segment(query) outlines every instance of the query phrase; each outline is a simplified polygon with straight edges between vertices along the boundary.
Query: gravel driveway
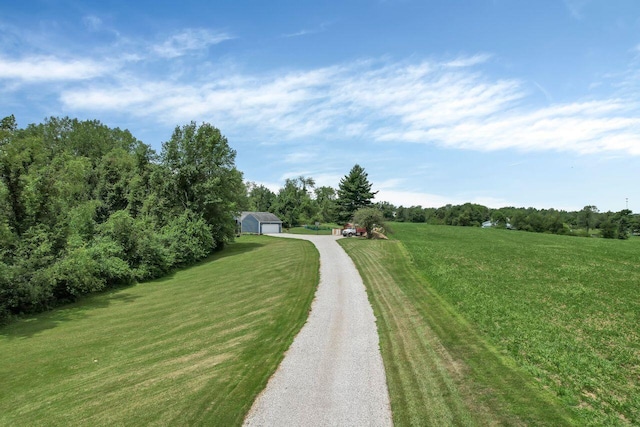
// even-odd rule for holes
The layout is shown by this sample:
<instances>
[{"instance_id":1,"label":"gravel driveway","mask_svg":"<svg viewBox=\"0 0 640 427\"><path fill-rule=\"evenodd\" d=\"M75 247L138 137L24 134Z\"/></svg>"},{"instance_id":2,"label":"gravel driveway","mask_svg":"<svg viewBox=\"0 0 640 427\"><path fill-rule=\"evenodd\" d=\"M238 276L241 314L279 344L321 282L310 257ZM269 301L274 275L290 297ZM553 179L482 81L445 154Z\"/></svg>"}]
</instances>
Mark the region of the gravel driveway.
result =
<instances>
[{"instance_id":1,"label":"gravel driveway","mask_svg":"<svg viewBox=\"0 0 640 427\"><path fill-rule=\"evenodd\" d=\"M266 388L257 398L245 420L245 426L392 426L392 421L385 373L379 347L379 341L373 313L362 280L353 263L336 241L338 237L330 236L296 235L281 234L282 237L305 239L314 243L320 254L320 281L308 320L294 340L278 369L269 381Z\"/></svg>"}]
</instances>

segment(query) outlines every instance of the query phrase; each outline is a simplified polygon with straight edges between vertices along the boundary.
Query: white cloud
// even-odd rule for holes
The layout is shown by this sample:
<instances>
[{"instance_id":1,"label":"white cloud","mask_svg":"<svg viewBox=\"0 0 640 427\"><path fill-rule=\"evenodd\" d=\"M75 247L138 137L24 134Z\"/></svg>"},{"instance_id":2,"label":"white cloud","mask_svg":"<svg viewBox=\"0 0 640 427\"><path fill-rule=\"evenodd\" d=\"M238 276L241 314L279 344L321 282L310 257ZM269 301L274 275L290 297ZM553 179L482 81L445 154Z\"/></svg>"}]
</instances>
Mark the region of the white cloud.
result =
<instances>
[{"instance_id":1,"label":"white cloud","mask_svg":"<svg viewBox=\"0 0 640 427\"><path fill-rule=\"evenodd\" d=\"M314 29L303 29L299 31L291 33L284 34L280 37L286 38L290 38L297 37L314 34L320 33L325 31L332 23L333 22L325 22L321 24L321 25Z\"/></svg>"},{"instance_id":2,"label":"white cloud","mask_svg":"<svg viewBox=\"0 0 640 427\"><path fill-rule=\"evenodd\" d=\"M444 147L485 151L512 149L527 151L561 151L583 153L614 151L640 156L640 121L636 100L621 98L597 99L538 107L533 106L523 83L515 79L493 79L472 69L474 65L487 59L485 54L458 59L456 68L449 62L392 63L381 61L363 61L311 70L268 75L233 74L219 79L212 77L183 81L124 74L107 85L95 84L70 88L61 93L61 101L69 109L122 111L168 123L201 120L211 121L224 128L259 136L261 143L303 140L307 137L331 139L348 137L372 139L381 143L406 143L437 144Z\"/></svg>"},{"instance_id":3,"label":"white cloud","mask_svg":"<svg viewBox=\"0 0 640 427\"><path fill-rule=\"evenodd\" d=\"M175 58L197 51L205 49L211 45L214 45L233 38L232 36L223 32L217 32L204 29L188 29L172 36L163 42L152 47L152 49L155 53L164 58Z\"/></svg>"},{"instance_id":4,"label":"white cloud","mask_svg":"<svg viewBox=\"0 0 640 427\"><path fill-rule=\"evenodd\" d=\"M283 34L282 37L286 38L290 38L302 36L316 33L318 31L308 30L301 30L296 32L287 34Z\"/></svg>"},{"instance_id":5,"label":"white cloud","mask_svg":"<svg viewBox=\"0 0 640 427\"><path fill-rule=\"evenodd\" d=\"M455 68L469 67L477 65L488 61L492 56L488 54L477 54L472 56L462 56L455 59L444 64L445 66Z\"/></svg>"},{"instance_id":6,"label":"white cloud","mask_svg":"<svg viewBox=\"0 0 640 427\"><path fill-rule=\"evenodd\" d=\"M394 178L390 179L376 183L376 189L383 190L388 189L392 189L397 187L406 181L404 179Z\"/></svg>"},{"instance_id":7,"label":"white cloud","mask_svg":"<svg viewBox=\"0 0 640 427\"><path fill-rule=\"evenodd\" d=\"M11 59L0 56L0 79L9 79L32 83L55 81L87 80L101 76L112 70L111 66L88 59L71 59L67 60L51 56L31 56L18 59Z\"/></svg>"}]
</instances>

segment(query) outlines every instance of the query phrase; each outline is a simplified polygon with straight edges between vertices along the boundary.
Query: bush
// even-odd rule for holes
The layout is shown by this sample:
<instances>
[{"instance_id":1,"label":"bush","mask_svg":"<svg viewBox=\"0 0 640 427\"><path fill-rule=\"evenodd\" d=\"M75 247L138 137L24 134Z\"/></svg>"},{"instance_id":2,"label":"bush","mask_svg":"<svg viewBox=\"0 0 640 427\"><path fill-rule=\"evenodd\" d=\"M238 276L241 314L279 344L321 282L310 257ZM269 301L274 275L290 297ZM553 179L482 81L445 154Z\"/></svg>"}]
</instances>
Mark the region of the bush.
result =
<instances>
[{"instance_id":1,"label":"bush","mask_svg":"<svg viewBox=\"0 0 640 427\"><path fill-rule=\"evenodd\" d=\"M131 283L134 278L130 265L123 258L123 250L121 245L107 237L99 237L95 239L94 244L88 249L91 256L97 263L99 267L97 272L100 278L104 280L107 287Z\"/></svg>"},{"instance_id":2,"label":"bush","mask_svg":"<svg viewBox=\"0 0 640 427\"><path fill-rule=\"evenodd\" d=\"M75 299L75 297L85 294L101 290L105 287L105 280L100 277L100 272L101 266L97 260L92 257L92 253L83 247L74 250L70 253L53 267L53 278L56 284L55 289L57 299Z\"/></svg>"},{"instance_id":3,"label":"bush","mask_svg":"<svg viewBox=\"0 0 640 427\"><path fill-rule=\"evenodd\" d=\"M354 217L354 222L360 226L365 228L367 232L367 238L370 239L374 236L372 233L374 226L384 227L384 220L382 212L376 208L361 208L355 212Z\"/></svg>"},{"instance_id":4,"label":"bush","mask_svg":"<svg viewBox=\"0 0 640 427\"><path fill-rule=\"evenodd\" d=\"M170 221L163 229L163 240L167 243L172 261L171 265L186 265L201 260L210 254L216 248L211 231L206 223L201 216L187 210L184 213Z\"/></svg>"},{"instance_id":5,"label":"bush","mask_svg":"<svg viewBox=\"0 0 640 427\"><path fill-rule=\"evenodd\" d=\"M156 278L165 274L171 269L172 263L172 258L170 250L162 236L156 233L151 224L144 224L140 223L138 227L139 235L136 252L136 259L137 263L134 269L134 275L137 280L146 280Z\"/></svg>"}]
</instances>

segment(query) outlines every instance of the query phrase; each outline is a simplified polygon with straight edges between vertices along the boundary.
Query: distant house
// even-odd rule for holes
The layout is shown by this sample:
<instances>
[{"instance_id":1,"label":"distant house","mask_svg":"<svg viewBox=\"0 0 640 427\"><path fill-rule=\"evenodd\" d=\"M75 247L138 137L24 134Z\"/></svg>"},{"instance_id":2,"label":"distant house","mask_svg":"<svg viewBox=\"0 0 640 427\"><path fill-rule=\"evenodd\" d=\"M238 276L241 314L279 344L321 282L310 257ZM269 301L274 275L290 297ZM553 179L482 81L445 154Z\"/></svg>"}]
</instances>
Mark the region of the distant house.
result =
<instances>
[{"instance_id":1,"label":"distant house","mask_svg":"<svg viewBox=\"0 0 640 427\"><path fill-rule=\"evenodd\" d=\"M241 233L266 234L275 234L282 233L282 221L277 216L272 213L266 212L242 212L240 216L237 220L239 224L239 229Z\"/></svg>"},{"instance_id":2,"label":"distant house","mask_svg":"<svg viewBox=\"0 0 640 427\"><path fill-rule=\"evenodd\" d=\"M482 228L489 228L497 226L498 224L497 222L489 221L484 221L482 224ZM512 230L514 229L510 223L508 217L505 226L506 229Z\"/></svg>"}]
</instances>

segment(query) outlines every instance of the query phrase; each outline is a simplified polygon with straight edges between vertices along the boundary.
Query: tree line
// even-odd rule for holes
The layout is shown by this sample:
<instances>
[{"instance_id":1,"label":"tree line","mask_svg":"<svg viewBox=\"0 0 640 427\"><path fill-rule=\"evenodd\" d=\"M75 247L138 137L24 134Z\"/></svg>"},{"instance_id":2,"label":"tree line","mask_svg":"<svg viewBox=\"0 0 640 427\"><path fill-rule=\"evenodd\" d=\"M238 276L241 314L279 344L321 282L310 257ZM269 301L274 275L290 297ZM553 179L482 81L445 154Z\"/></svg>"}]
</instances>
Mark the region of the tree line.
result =
<instances>
[{"instance_id":1,"label":"tree line","mask_svg":"<svg viewBox=\"0 0 640 427\"><path fill-rule=\"evenodd\" d=\"M634 215L628 208L617 212L600 212L596 206L589 205L578 211L568 211L552 209L546 209L506 207L494 209L478 204L468 203L457 205L448 205L437 208L424 208L420 206L396 206L386 201L376 202L372 201L376 193L371 190L372 186L364 169L356 164L352 169L340 182L338 189L326 186L316 187L313 178L303 176L293 179L287 179L284 186L276 193L261 185L248 183L248 201L250 210L272 212L282 219L286 227L290 227L317 222L342 224L352 221L355 212L361 208L373 207L381 213L383 221L425 223L437 225L466 226L479 227L488 222L493 227L535 232L588 237L592 235L598 235L605 238L627 239L631 234L640 234L640 215Z\"/></svg>"},{"instance_id":2,"label":"tree line","mask_svg":"<svg viewBox=\"0 0 640 427\"><path fill-rule=\"evenodd\" d=\"M191 264L206 257L234 237L236 212L245 207L246 197L242 174L235 166L235 153L219 130L206 123L198 126L194 122L175 129L169 140L163 143L159 154L125 130L109 128L96 120L88 121L66 118L52 118L19 130L13 115L0 121L0 321L16 314L40 311L77 298L81 295L137 281L160 277L176 267Z\"/></svg>"},{"instance_id":3,"label":"tree line","mask_svg":"<svg viewBox=\"0 0 640 427\"><path fill-rule=\"evenodd\" d=\"M382 211L386 219L401 222L411 222L461 226L481 226L486 222L490 222L492 227L507 228L524 231L588 237L595 234L605 238L627 239L630 234L640 234L640 215L634 215L630 210L626 209L616 212L600 212L596 206L589 205L578 211L568 211L552 209L546 209L505 207L497 209L491 209L483 205L468 203L461 205L448 205L437 208L423 208L421 206L397 207L385 202L376 204Z\"/></svg>"}]
</instances>

